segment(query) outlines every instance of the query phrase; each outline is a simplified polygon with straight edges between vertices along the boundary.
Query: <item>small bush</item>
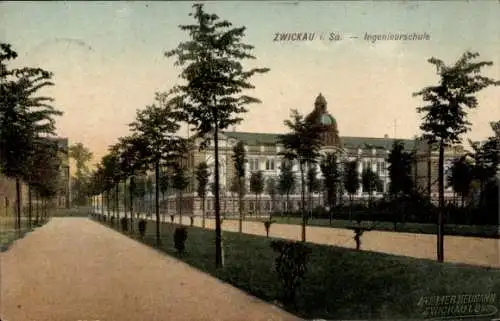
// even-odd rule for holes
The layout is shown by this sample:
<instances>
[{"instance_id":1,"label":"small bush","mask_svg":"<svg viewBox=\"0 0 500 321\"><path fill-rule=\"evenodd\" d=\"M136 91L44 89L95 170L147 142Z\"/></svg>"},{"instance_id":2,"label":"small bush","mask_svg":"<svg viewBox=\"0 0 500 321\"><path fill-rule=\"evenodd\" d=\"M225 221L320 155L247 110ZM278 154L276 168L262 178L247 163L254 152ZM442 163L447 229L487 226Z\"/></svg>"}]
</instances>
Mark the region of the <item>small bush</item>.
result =
<instances>
[{"instance_id":1,"label":"small bush","mask_svg":"<svg viewBox=\"0 0 500 321\"><path fill-rule=\"evenodd\" d=\"M113 227L115 224L115 216L111 216L110 223Z\"/></svg>"},{"instance_id":2,"label":"small bush","mask_svg":"<svg viewBox=\"0 0 500 321\"><path fill-rule=\"evenodd\" d=\"M122 230L126 232L128 231L128 219L124 217L120 219Z\"/></svg>"},{"instance_id":3,"label":"small bush","mask_svg":"<svg viewBox=\"0 0 500 321\"><path fill-rule=\"evenodd\" d=\"M175 229L174 236L174 245L176 249L179 254L183 254L185 249L185 242L187 239L187 231L186 227L178 227Z\"/></svg>"},{"instance_id":4,"label":"small bush","mask_svg":"<svg viewBox=\"0 0 500 321\"><path fill-rule=\"evenodd\" d=\"M146 228L147 221L143 219L141 219L138 223L138 227L141 238L143 238L145 236Z\"/></svg>"},{"instance_id":5,"label":"small bush","mask_svg":"<svg viewBox=\"0 0 500 321\"><path fill-rule=\"evenodd\" d=\"M278 256L275 261L275 269L282 283L283 291L282 301L285 306L295 305L295 298L296 290L304 276L306 272L308 258L311 251L304 243L298 242L278 240L280 241L272 241L270 245L274 252L278 252Z\"/></svg>"}]
</instances>

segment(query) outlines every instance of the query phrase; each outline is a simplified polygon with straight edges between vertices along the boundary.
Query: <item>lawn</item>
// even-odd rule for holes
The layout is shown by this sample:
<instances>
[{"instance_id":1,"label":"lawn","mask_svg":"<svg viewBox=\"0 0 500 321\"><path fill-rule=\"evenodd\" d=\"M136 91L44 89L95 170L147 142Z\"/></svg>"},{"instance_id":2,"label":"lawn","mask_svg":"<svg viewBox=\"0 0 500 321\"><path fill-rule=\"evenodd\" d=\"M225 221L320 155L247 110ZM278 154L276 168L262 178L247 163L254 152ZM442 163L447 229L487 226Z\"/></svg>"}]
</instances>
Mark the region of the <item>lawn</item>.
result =
<instances>
[{"instance_id":1,"label":"lawn","mask_svg":"<svg viewBox=\"0 0 500 321\"><path fill-rule=\"evenodd\" d=\"M437 226L434 224L408 222L406 223L398 223L395 231L394 227L394 223L386 221L378 221L374 222L370 221L361 221L361 227L370 228L374 230L385 231L392 231L409 233L432 234L437 234ZM497 226L461 225L445 225L445 234L448 235L465 236L493 238L500 238L499 227ZM309 219L307 223L308 225L313 226L343 228L351 228L358 225L356 221L342 220L333 219L331 226L328 219ZM302 219L298 217L289 217L291 218L275 216L273 220L280 224L288 224L301 225ZM263 218L248 218L247 216L246 221L263 221Z\"/></svg>"},{"instance_id":2,"label":"lawn","mask_svg":"<svg viewBox=\"0 0 500 321\"><path fill-rule=\"evenodd\" d=\"M299 289L297 307L292 313L304 318L347 319L422 318L421 310L416 305L421 296L496 292L500 294L500 270L435 262L430 260L417 259L315 244L308 244L312 249L305 280ZM163 222L161 226L162 240L161 251L169 255L175 256L196 268L212 275L268 302L276 302L280 294L280 284L274 271L274 260L276 256L269 246L270 238L224 231L225 267L219 270L215 270L214 257L215 250L214 239L214 231L189 226L185 254L181 256L176 255L173 243L173 233L176 226ZM149 221L143 242L154 247L156 242L154 221ZM130 235L139 240L138 235Z\"/></svg>"},{"instance_id":3,"label":"lawn","mask_svg":"<svg viewBox=\"0 0 500 321\"><path fill-rule=\"evenodd\" d=\"M27 219L23 217L21 219L21 228L19 231L16 227L15 219L10 216L6 216L2 215L0 218L0 252L6 251L9 247L15 240L23 237L27 233L31 231L32 229L28 227Z\"/></svg>"}]
</instances>

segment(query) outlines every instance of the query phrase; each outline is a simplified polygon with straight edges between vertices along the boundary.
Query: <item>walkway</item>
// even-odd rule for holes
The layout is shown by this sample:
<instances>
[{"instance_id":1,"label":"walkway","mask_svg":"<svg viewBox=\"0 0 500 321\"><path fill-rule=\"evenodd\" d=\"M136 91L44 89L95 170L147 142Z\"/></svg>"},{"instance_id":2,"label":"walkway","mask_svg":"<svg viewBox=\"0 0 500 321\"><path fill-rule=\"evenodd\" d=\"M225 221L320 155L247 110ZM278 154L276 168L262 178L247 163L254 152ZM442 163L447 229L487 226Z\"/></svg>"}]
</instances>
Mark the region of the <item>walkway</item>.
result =
<instances>
[{"instance_id":1,"label":"walkway","mask_svg":"<svg viewBox=\"0 0 500 321\"><path fill-rule=\"evenodd\" d=\"M0 254L0 315L2 321L56 321L83 320L104 321L171 320L180 321L215 320L268 321L272 320L295 321L299 319L197 270L173 258L158 252L86 218L53 218L47 225L33 232L15 243L7 252Z\"/></svg>"},{"instance_id":2,"label":"walkway","mask_svg":"<svg viewBox=\"0 0 500 321\"><path fill-rule=\"evenodd\" d=\"M361 246L362 250L436 260L436 236L429 234L406 233L385 231L370 231L364 233L361 239ZM474 237L445 236L444 245L445 261L449 262L488 266L500 268L500 240ZM353 231L347 229L311 226L307 226L306 231L306 238L308 242L352 248L356 247ZM273 224L270 229L270 236L297 240L301 239L301 226L288 224ZM245 221L243 225L243 232L256 235L265 235L264 223L260 222ZM238 220L224 220L223 225L223 230L238 231ZM209 218L206 222L206 228L215 229L215 221ZM201 226L202 218L195 218L195 226ZM190 224L190 217L183 217L183 224Z\"/></svg>"},{"instance_id":3,"label":"walkway","mask_svg":"<svg viewBox=\"0 0 500 321\"><path fill-rule=\"evenodd\" d=\"M361 241L362 250L436 260L436 236L431 234L421 234L384 231L373 231L363 233ZM454 236L445 236L444 246L445 262L460 263L500 268L500 239ZM347 229L312 226L307 226L306 231L306 238L308 242L338 246L350 248L355 248L354 233ZM270 231L270 236L296 240L300 240L301 234L301 226L288 224L272 224ZM243 232L256 235L266 235L263 222L245 221L243 225ZM226 219L223 223L222 230L238 232L238 221ZM215 229L214 219L206 219L206 228ZM194 221L195 226L202 227L202 218L198 216ZM183 216L183 225L190 225L190 220L189 216ZM178 223L180 218L176 214L173 219ZM165 220L170 223L170 215Z\"/></svg>"}]
</instances>

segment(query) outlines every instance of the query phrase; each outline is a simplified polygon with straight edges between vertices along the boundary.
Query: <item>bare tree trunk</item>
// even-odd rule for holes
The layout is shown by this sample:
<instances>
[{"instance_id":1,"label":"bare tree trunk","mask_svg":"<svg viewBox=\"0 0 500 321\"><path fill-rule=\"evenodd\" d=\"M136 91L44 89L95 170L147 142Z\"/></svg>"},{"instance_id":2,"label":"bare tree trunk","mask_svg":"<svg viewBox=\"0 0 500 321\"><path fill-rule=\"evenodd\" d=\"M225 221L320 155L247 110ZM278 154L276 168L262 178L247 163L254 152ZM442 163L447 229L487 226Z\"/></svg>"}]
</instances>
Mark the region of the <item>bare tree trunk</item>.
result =
<instances>
[{"instance_id":1,"label":"bare tree trunk","mask_svg":"<svg viewBox=\"0 0 500 321\"><path fill-rule=\"evenodd\" d=\"M107 190L106 193L106 210L108 219L109 221L110 215L110 203L109 190Z\"/></svg>"},{"instance_id":2,"label":"bare tree trunk","mask_svg":"<svg viewBox=\"0 0 500 321\"><path fill-rule=\"evenodd\" d=\"M205 228L206 224L205 217L206 219L206 212L205 208L206 198L204 193L202 196L202 228Z\"/></svg>"},{"instance_id":3,"label":"bare tree trunk","mask_svg":"<svg viewBox=\"0 0 500 321\"><path fill-rule=\"evenodd\" d=\"M116 208L115 213L116 213L115 216L116 224L118 224L119 219L120 215L119 210L119 183L116 183L115 188L115 205L114 207Z\"/></svg>"},{"instance_id":4,"label":"bare tree trunk","mask_svg":"<svg viewBox=\"0 0 500 321\"><path fill-rule=\"evenodd\" d=\"M163 222L167 221L166 220L165 202L165 192L161 192L162 196L163 209L162 213L163 211Z\"/></svg>"},{"instance_id":5,"label":"bare tree trunk","mask_svg":"<svg viewBox=\"0 0 500 321\"><path fill-rule=\"evenodd\" d=\"M439 262L444 262L444 220L443 216L444 208L444 143L445 142L441 141L439 147L439 166L438 170L439 170L438 174L439 186L438 184L439 190L439 201L438 224L438 240L437 245L438 249L437 253Z\"/></svg>"},{"instance_id":6,"label":"bare tree trunk","mask_svg":"<svg viewBox=\"0 0 500 321\"><path fill-rule=\"evenodd\" d=\"M133 208L134 210L134 192L133 188L135 183L134 182L134 178L133 173L131 174L129 185L129 203L130 209L129 207L130 217L130 229L132 233L134 230L133 220L134 216Z\"/></svg>"},{"instance_id":7,"label":"bare tree trunk","mask_svg":"<svg viewBox=\"0 0 500 321\"><path fill-rule=\"evenodd\" d=\"M158 248L161 244L160 235L160 221L159 200L159 190L160 164L158 160L155 164L155 204L156 224L156 236L157 244Z\"/></svg>"},{"instance_id":8,"label":"bare tree trunk","mask_svg":"<svg viewBox=\"0 0 500 321\"><path fill-rule=\"evenodd\" d=\"M104 200L105 196L103 191L101 194L101 212L104 217L105 212L104 214L104 206L105 198Z\"/></svg>"},{"instance_id":9,"label":"bare tree trunk","mask_svg":"<svg viewBox=\"0 0 500 321\"><path fill-rule=\"evenodd\" d=\"M16 183L16 203L17 225L17 229L20 230L21 228L21 188L20 179L16 177L15 181Z\"/></svg>"},{"instance_id":10,"label":"bare tree trunk","mask_svg":"<svg viewBox=\"0 0 500 321\"><path fill-rule=\"evenodd\" d=\"M123 201L124 217L126 221L127 219L127 180L128 179L124 178L123 185Z\"/></svg>"},{"instance_id":11,"label":"bare tree trunk","mask_svg":"<svg viewBox=\"0 0 500 321\"><path fill-rule=\"evenodd\" d=\"M218 113L217 108L213 108L214 116L214 145L215 171L214 175L215 181L215 223L216 245L215 257L216 263L216 268L220 268L223 264L222 257L222 240L221 229L220 210L219 179L219 161L218 138Z\"/></svg>"},{"instance_id":12,"label":"bare tree trunk","mask_svg":"<svg viewBox=\"0 0 500 321\"><path fill-rule=\"evenodd\" d=\"M305 181L303 164L300 164L301 178L301 184L302 182L301 191L301 202L302 222L302 242L306 242L306 225L307 213L305 213Z\"/></svg>"},{"instance_id":13,"label":"bare tree trunk","mask_svg":"<svg viewBox=\"0 0 500 321\"><path fill-rule=\"evenodd\" d=\"M242 177L238 177L238 197L239 217L239 232L242 233L243 217L243 193L243 186Z\"/></svg>"},{"instance_id":14,"label":"bare tree trunk","mask_svg":"<svg viewBox=\"0 0 500 321\"><path fill-rule=\"evenodd\" d=\"M287 192L286 195L285 213L285 214L288 220L289 223L290 221L290 213L287 211L289 211L290 201L290 192Z\"/></svg>"},{"instance_id":15,"label":"bare tree trunk","mask_svg":"<svg viewBox=\"0 0 500 321\"><path fill-rule=\"evenodd\" d=\"M178 194L178 206L179 220L179 224L182 225L182 190L179 189Z\"/></svg>"},{"instance_id":16,"label":"bare tree trunk","mask_svg":"<svg viewBox=\"0 0 500 321\"><path fill-rule=\"evenodd\" d=\"M353 201L353 197L352 193L349 193L349 202L350 200L349 209L349 220L352 221L352 211Z\"/></svg>"},{"instance_id":17,"label":"bare tree trunk","mask_svg":"<svg viewBox=\"0 0 500 321\"><path fill-rule=\"evenodd\" d=\"M36 215L35 224L38 225L39 223L39 219L40 203L40 198L38 192L35 192L36 208Z\"/></svg>"},{"instance_id":18,"label":"bare tree trunk","mask_svg":"<svg viewBox=\"0 0 500 321\"><path fill-rule=\"evenodd\" d=\"M28 186L28 227L31 228L32 212L32 187L30 186Z\"/></svg>"}]
</instances>

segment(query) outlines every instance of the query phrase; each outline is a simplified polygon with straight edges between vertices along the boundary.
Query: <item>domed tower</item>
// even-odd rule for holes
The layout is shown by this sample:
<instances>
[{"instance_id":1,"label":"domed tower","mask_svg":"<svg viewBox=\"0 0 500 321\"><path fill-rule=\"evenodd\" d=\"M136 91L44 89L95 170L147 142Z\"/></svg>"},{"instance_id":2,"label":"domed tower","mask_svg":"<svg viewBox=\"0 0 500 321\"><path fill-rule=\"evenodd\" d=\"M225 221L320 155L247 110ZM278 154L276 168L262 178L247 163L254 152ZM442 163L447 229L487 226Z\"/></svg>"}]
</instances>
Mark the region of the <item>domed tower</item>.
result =
<instances>
[{"instance_id":1,"label":"domed tower","mask_svg":"<svg viewBox=\"0 0 500 321\"><path fill-rule=\"evenodd\" d=\"M320 93L317 97L314 104L314 109L306 118L306 120L311 121L317 124L321 124L325 130L322 135L322 143L324 147L333 147L342 148L341 140L340 139L338 133L337 123L334 117L329 114L327 110L327 104L326 100L322 94Z\"/></svg>"}]
</instances>

